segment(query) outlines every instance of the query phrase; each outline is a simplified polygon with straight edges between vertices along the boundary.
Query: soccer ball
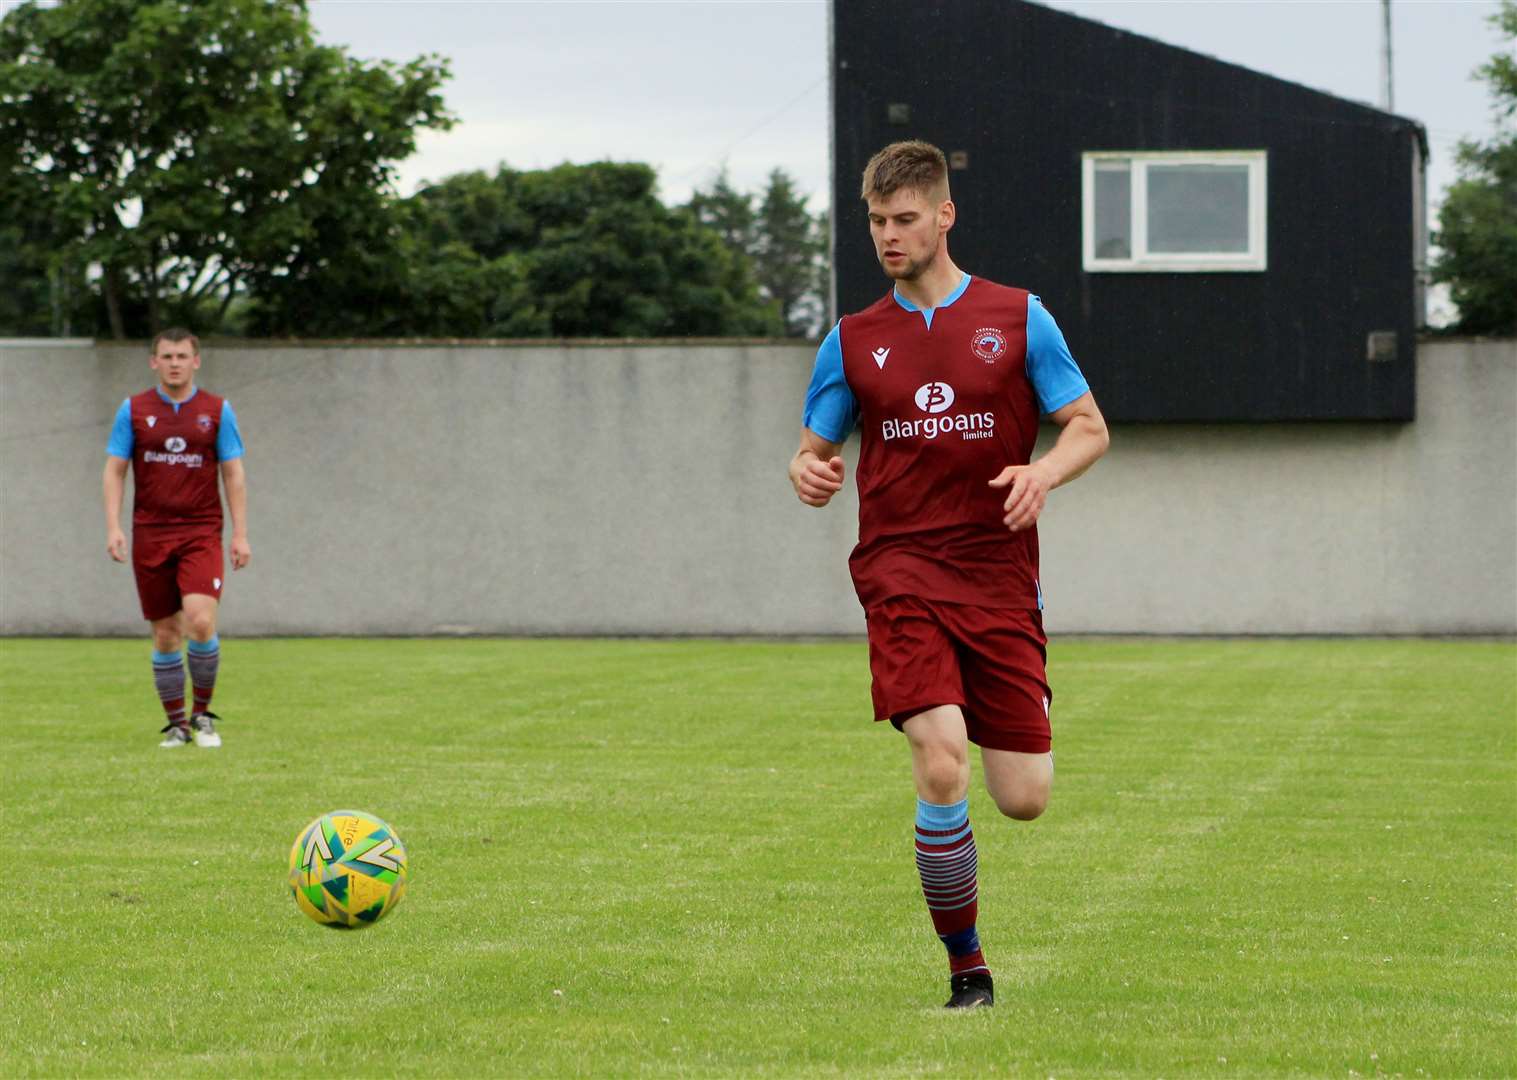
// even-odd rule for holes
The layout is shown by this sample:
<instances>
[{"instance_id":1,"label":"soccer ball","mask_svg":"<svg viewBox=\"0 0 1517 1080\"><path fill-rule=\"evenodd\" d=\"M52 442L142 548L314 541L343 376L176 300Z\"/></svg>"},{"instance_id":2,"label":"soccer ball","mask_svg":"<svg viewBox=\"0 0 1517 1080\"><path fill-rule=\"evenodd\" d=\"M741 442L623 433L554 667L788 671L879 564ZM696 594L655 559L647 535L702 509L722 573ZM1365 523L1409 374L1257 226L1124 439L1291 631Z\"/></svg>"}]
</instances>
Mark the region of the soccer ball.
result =
<instances>
[{"instance_id":1,"label":"soccer ball","mask_svg":"<svg viewBox=\"0 0 1517 1080\"><path fill-rule=\"evenodd\" d=\"M370 813L340 809L318 817L299 833L290 853L288 882L298 908L316 923L335 928L361 928L373 924L401 901L407 884L407 855L399 838L387 823Z\"/></svg>"}]
</instances>

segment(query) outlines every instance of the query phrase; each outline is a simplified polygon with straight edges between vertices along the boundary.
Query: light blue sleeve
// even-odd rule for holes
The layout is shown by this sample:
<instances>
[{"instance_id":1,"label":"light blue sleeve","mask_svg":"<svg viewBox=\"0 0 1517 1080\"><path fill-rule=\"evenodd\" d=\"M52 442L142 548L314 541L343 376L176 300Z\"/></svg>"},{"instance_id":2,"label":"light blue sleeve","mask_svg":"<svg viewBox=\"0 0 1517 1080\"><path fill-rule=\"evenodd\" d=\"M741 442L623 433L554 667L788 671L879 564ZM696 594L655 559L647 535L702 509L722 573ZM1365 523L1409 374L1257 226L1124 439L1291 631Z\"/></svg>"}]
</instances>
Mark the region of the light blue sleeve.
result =
<instances>
[{"instance_id":1,"label":"light blue sleeve","mask_svg":"<svg viewBox=\"0 0 1517 1080\"><path fill-rule=\"evenodd\" d=\"M844 375L839 322L829 333L818 349L812 378L807 392L803 416L804 426L827 441L840 444L845 442L857 422L859 408L857 400L848 386Z\"/></svg>"},{"instance_id":2,"label":"light blue sleeve","mask_svg":"<svg viewBox=\"0 0 1517 1080\"><path fill-rule=\"evenodd\" d=\"M130 398L124 399L115 416L107 444L107 455L128 459L133 457L134 438L131 423Z\"/></svg>"},{"instance_id":3,"label":"light blue sleeve","mask_svg":"<svg viewBox=\"0 0 1517 1080\"><path fill-rule=\"evenodd\" d=\"M1027 319L1027 374L1033 385L1043 414L1049 414L1089 392L1089 385L1069 350L1061 330L1038 296L1029 296Z\"/></svg>"},{"instance_id":4,"label":"light blue sleeve","mask_svg":"<svg viewBox=\"0 0 1517 1080\"><path fill-rule=\"evenodd\" d=\"M224 462L242 457L245 451L235 414L229 401L224 399L217 439L217 460Z\"/></svg>"}]
</instances>

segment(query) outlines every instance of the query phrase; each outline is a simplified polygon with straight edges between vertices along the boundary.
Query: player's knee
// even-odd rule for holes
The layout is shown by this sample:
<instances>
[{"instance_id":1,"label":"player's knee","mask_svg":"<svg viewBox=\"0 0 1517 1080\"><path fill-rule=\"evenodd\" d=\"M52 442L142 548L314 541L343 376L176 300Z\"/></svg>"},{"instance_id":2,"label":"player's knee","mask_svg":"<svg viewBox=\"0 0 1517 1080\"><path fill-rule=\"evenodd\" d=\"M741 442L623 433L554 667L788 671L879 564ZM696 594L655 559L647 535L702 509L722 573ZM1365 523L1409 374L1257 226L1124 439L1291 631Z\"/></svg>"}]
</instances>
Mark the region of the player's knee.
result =
<instances>
[{"instance_id":1,"label":"player's knee","mask_svg":"<svg viewBox=\"0 0 1517 1080\"><path fill-rule=\"evenodd\" d=\"M997 795L995 799L998 809L1003 815L1017 820L1030 821L1042 815L1048 805L1049 791L1045 790L1026 790Z\"/></svg>"},{"instance_id":2,"label":"player's knee","mask_svg":"<svg viewBox=\"0 0 1517 1080\"><path fill-rule=\"evenodd\" d=\"M924 764L921 771L921 781L925 789L928 801L941 804L946 804L962 798L968 782L967 759L960 759L951 754L932 755Z\"/></svg>"},{"instance_id":3,"label":"player's knee","mask_svg":"<svg viewBox=\"0 0 1517 1080\"><path fill-rule=\"evenodd\" d=\"M197 641L208 641L215 633L215 618L211 615L197 615L188 617L188 627L190 635Z\"/></svg>"}]
</instances>

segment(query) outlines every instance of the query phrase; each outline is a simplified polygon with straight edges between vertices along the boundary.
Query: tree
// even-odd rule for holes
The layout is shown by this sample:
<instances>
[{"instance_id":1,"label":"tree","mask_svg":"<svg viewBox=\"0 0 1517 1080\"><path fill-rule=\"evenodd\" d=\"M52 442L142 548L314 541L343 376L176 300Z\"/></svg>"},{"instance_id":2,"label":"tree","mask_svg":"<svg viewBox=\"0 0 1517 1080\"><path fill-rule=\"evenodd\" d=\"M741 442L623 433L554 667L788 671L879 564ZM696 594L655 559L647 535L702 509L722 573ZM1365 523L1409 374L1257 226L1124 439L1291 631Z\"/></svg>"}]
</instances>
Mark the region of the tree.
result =
<instances>
[{"instance_id":1,"label":"tree","mask_svg":"<svg viewBox=\"0 0 1517 1080\"><path fill-rule=\"evenodd\" d=\"M1461 178L1449 187L1440 212L1439 227L1434 239L1442 251L1433 268L1433 281L1448 283L1460 313L1459 332L1476 334L1517 335L1517 61L1511 53L1500 53L1477 72L1490 85L1497 115L1497 138L1487 143L1462 141L1457 152ZM1504 0L1493 20L1508 41L1517 41L1517 0Z\"/></svg>"},{"instance_id":2,"label":"tree","mask_svg":"<svg viewBox=\"0 0 1517 1080\"><path fill-rule=\"evenodd\" d=\"M780 332L774 309L759 297L748 261L735 258L717 234L683 210L670 210L657 199L655 172L644 164L605 162L521 173L502 166L492 175L477 171L450 176L368 218L368 239L346 258L323 266L318 288L291 276L258 293L248 327L259 334L301 333L312 336L459 337L585 337L768 336Z\"/></svg>"},{"instance_id":3,"label":"tree","mask_svg":"<svg viewBox=\"0 0 1517 1080\"><path fill-rule=\"evenodd\" d=\"M818 335L824 333L838 320L833 309L831 261L832 255L832 227L830 209L818 212L816 234L819 252L814 269L812 293L815 297L821 319L816 331Z\"/></svg>"},{"instance_id":4,"label":"tree","mask_svg":"<svg viewBox=\"0 0 1517 1080\"><path fill-rule=\"evenodd\" d=\"M798 194L794 182L783 170L776 168L770 173L757 214L757 241L754 256L758 280L764 293L778 304L788 336L811 336L817 334L826 305L817 291L819 265L827 254L825 234L806 209L805 199Z\"/></svg>"},{"instance_id":5,"label":"tree","mask_svg":"<svg viewBox=\"0 0 1517 1080\"><path fill-rule=\"evenodd\" d=\"M396 162L413 152L417 128L450 126L438 89L447 76L446 62L425 57L406 64L366 63L315 42L304 0L70 0L53 8L27 2L0 19L0 209L0 227L41 222L51 271L92 267L112 336L143 334L172 321L214 330L239 294L257 292L265 322L293 328L281 305L354 260L372 262L394 234L386 212Z\"/></svg>"},{"instance_id":6,"label":"tree","mask_svg":"<svg viewBox=\"0 0 1517 1080\"><path fill-rule=\"evenodd\" d=\"M751 255L758 243L758 230L752 195L740 192L732 187L728 170L724 164L715 178L709 191L695 190L686 206L696 219L718 233L729 248Z\"/></svg>"},{"instance_id":7,"label":"tree","mask_svg":"<svg viewBox=\"0 0 1517 1080\"><path fill-rule=\"evenodd\" d=\"M94 314L93 297L79 269L53 263L37 229L15 222L0 225L0 336L69 336L93 326Z\"/></svg>"},{"instance_id":8,"label":"tree","mask_svg":"<svg viewBox=\"0 0 1517 1080\"><path fill-rule=\"evenodd\" d=\"M419 191L403 204L403 263L412 270L411 294L437 293L443 273L451 273L452 323L427 330L413 322L406 332L443 333L450 336L569 337L758 336L779 332L773 309L759 297L749 264L735 257L718 234L687 210L671 210L656 198L656 173L646 164L601 162L520 173L502 166L492 178L481 172L459 174Z\"/></svg>"},{"instance_id":9,"label":"tree","mask_svg":"<svg viewBox=\"0 0 1517 1080\"><path fill-rule=\"evenodd\" d=\"M722 236L730 251L751 262L761 295L773 304L786 336L817 336L826 321L827 295L827 220L825 211L813 218L791 177L780 168L772 171L760 196L735 191L724 166L708 190L697 190L685 208Z\"/></svg>"}]
</instances>

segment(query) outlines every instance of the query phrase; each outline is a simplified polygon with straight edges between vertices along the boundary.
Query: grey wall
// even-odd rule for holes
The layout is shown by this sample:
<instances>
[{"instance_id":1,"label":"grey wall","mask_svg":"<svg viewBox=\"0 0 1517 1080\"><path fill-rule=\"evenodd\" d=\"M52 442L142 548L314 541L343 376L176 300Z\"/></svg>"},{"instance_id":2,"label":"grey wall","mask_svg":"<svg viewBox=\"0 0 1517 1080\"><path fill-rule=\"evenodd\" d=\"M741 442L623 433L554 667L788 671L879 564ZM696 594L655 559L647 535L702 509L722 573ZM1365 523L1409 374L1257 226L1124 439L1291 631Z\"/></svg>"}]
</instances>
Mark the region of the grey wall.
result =
<instances>
[{"instance_id":1,"label":"grey wall","mask_svg":"<svg viewBox=\"0 0 1517 1080\"><path fill-rule=\"evenodd\" d=\"M813 351L788 345L287 347L256 345L208 349L199 382L234 402L248 445L252 567L230 577L221 621L226 634L821 634L862 632L862 619L845 570L857 514L851 490L823 512L799 505L785 480ZM1116 427L1110 455L1082 480L1053 494L1041 526L1047 621L1051 631L1199 633L1517 633L1517 342L1425 343L1420 350L1416 423ZM0 633L143 634L130 570L106 559L99 490L106 430L121 399L152 384L143 346L0 342Z\"/></svg>"}]
</instances>

